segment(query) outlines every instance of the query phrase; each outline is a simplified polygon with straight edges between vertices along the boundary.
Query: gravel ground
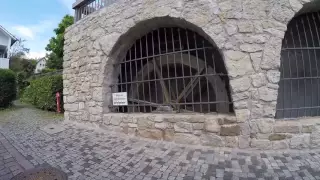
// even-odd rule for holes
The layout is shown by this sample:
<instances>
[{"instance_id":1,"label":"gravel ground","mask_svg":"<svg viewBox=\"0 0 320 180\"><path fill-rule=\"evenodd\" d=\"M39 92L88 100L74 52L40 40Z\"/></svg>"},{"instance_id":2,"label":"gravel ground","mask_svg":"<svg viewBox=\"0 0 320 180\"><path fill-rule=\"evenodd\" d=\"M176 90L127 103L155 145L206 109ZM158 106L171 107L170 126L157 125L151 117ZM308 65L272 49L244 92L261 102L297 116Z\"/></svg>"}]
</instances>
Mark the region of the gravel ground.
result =
<instances>
[{"instance_id":1,"label":"gravel ground","mask_svg":"<svg viewBox=\"0 0 320 180\"><path fill-rule=\"evenodd\" d=\"M269 151L248 151L225 149L213 149L206 147L185 146L176 144L129 137L123 134L116 134L73 124L62 123L63 116L24 106L0 112L0 132L3 136L2 141L4 145L0 146L0 158L6 170L2 170L0 162L0 179L8 178L28 168L49 165L60 169L67 173L70 179L80 180L101 179L174 179L178 180L189 179L260 179L320 179L320 151L287 151L283 152ZM48 134L40 129L50 123L54 123L64 127L64 131L54 134ZM9 167L1 154L12 152L13 146L20 156L13 152L12 164L18 164L21 169Z\"/></svg>"}]
</instances>

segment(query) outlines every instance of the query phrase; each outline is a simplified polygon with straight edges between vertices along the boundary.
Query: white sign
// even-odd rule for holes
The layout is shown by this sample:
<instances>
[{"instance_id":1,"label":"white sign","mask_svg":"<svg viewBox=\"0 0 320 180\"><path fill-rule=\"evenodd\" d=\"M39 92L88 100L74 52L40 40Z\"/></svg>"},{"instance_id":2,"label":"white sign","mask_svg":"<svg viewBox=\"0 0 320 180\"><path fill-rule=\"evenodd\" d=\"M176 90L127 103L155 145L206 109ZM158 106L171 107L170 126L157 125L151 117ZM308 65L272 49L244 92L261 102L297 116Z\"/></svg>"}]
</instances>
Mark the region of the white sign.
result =
<instances>
[{"instance_id":1,"label":"white sign","mask_svg":"<svg viewBox=\"0 0 320 180\"><path fill-rule=\"evenodd\" d=\"M116 106L127 106L128 104L127 92L122 92L118 93L112 93L113 101L113 105Z\"/></svg>"}]
</instances>

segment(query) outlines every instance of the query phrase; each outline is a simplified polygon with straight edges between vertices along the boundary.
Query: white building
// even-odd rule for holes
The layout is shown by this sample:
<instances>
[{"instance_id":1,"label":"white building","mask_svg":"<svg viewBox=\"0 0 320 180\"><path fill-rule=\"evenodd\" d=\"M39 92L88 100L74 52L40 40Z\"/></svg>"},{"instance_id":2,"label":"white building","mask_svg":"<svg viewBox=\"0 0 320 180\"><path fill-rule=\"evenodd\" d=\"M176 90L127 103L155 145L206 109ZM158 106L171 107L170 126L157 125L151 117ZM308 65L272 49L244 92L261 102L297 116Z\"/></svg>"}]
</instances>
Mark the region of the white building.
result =
<instances>
[{"instance_id":1,"label":"white building","mask_svg":"<svg viewBox=\"0 0 320 180\"><path fill-rule=\"evenodd\" d=\"M15 37L10 33L6 30L0 25L0 68L7 69L9 68L9 56L8 58L10 48L17 40L17 38Z\"/></svg>"},{"instance_id":2,"label":"white building","mask_svg":"<svg viewBox=\"0 0 320 180\"><path fill-rule=\"evenodd\" d=\"M42 58L38 60L36 66L35 71L33 72L37 73L40 73L46 66L46 58Z\"/></svg>"}]
</instances>

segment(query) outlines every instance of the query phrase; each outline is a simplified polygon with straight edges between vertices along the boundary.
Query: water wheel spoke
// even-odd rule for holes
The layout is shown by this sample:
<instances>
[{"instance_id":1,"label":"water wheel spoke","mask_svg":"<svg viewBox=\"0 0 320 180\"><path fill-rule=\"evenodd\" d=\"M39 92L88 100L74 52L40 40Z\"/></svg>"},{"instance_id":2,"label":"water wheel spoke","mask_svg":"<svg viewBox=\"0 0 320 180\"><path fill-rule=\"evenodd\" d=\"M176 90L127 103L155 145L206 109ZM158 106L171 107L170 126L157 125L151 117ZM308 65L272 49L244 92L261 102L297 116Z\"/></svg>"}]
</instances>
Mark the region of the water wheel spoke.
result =
<instances>
[{"instance_id":1,"label":"water wheel spoke","mask_svg":"<svg viewBox=\"0 0 320 180\"><path fill-rule=\"evenodd\" d=\"M168 90L164 81L160 70L159 67L155 61L154 59L154 68L156 73L158 77L159 80L160 78L160 83L162 90L162 92L164 96L165 102L168 103L170 102L170 95Z\"/></svg>"},{"instance_id":2,"label":"water wheel spoke","mask_svg":"<svg viewBox=\"0 0 320 180\"><path fill-rule=\"evenodd\" d=\"M203 72L204 68L200 69L196 74L195 77L193 77L186 87L184 89L180 94L177 99L176 101L177 103L181 101L180 100L183 98L181 97L186 97L191 93L194 88L198 83L199 75Z\"/></svg>"},{"instance_id":3,"label":"water wheel spoke","mask_svg":"<svg viewBox=\"0 0 320 180\"><path fill-rule=\"evenodd\" d=\"M148 105L153 107L157 107L161 105L153 102L141 100L132 98L128 98L128 101L135 103L139 103L141 105Z\"/></svg>"}]
</instances>

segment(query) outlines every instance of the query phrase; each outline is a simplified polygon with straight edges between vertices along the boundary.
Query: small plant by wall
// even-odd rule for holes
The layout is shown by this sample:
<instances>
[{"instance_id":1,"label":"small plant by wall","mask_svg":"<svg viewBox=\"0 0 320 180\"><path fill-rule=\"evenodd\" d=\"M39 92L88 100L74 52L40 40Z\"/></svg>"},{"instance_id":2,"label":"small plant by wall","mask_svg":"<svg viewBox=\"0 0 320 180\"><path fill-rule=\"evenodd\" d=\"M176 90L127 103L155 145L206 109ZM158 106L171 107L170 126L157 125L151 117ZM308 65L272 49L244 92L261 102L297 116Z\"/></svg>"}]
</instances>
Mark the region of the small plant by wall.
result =
<instances>
[{"instance_id":1,"label":"small plant by wall","mask_svg":"<svg viewBox=\"0 0 320 180\"><path fill-rule=\"evenodd\" d=\"M56 101L56 95L55 97L56 92L60 92L62 94L63 87L63 83L62 76L60 75L53 75L51 76L45 76L31 81L29 86L26 89L21 99L22 101L33 105L38 108L45 110L51 111L55 111L57 110ZM63 98L61 95L61 101L59 102L63 102ZM61 106L63 110L63 103Z\"/></svg>"},{"instance_id":2,"label":"small plant by wall","mask_svg":"<svg viewBox=\"0 0 320 180\"><path fill-rule=\"evenodd\" d=\"M15 98L16 96L16 77L14 72L10 70L6 69L0 69L0 108L3 108L9 106Z\"/></svg>"}]
</instances>

